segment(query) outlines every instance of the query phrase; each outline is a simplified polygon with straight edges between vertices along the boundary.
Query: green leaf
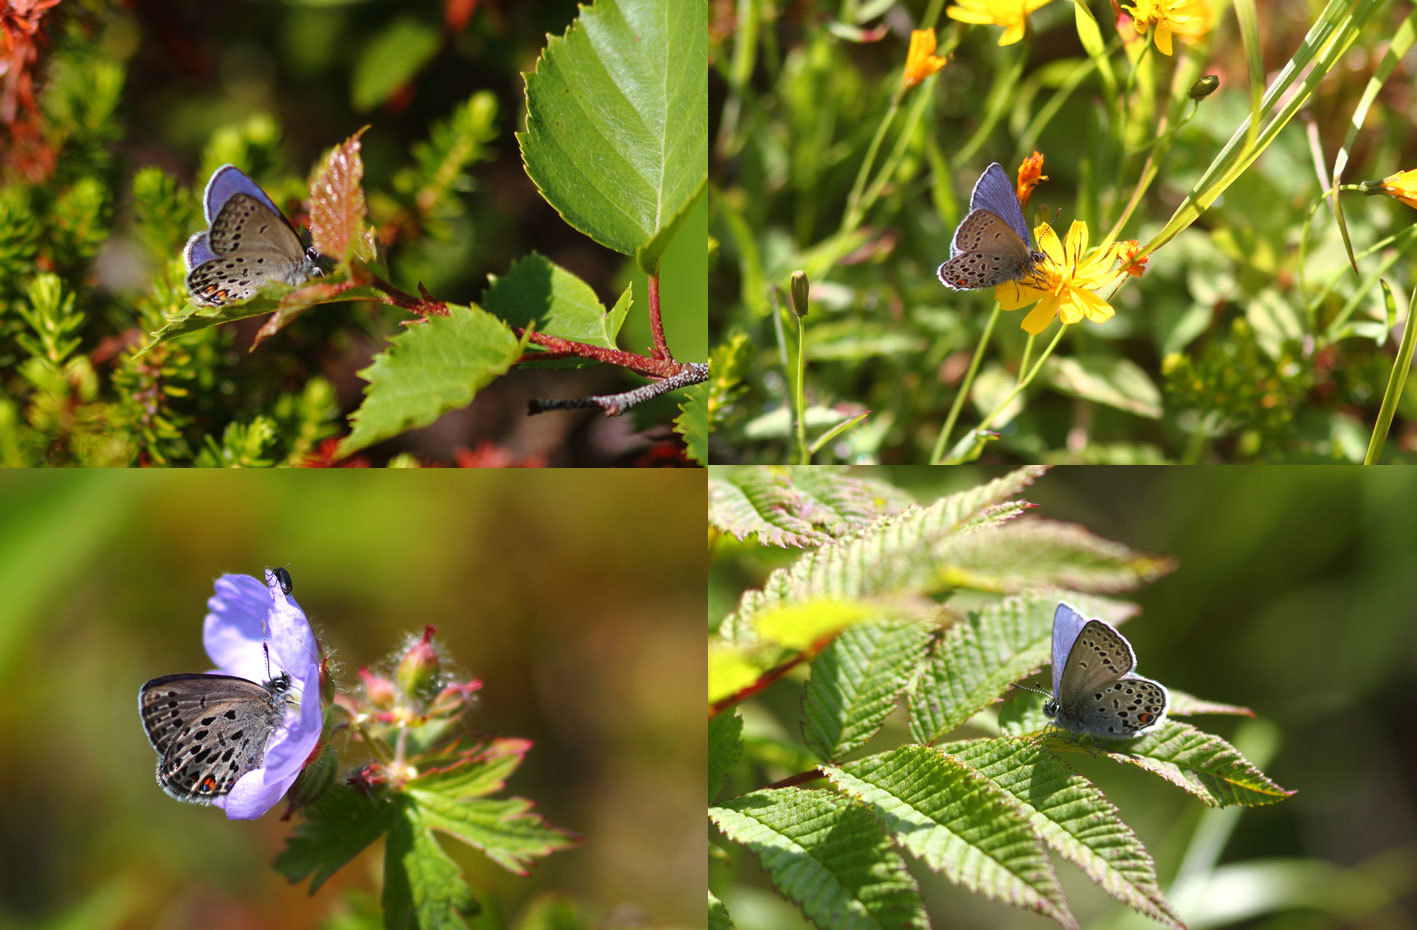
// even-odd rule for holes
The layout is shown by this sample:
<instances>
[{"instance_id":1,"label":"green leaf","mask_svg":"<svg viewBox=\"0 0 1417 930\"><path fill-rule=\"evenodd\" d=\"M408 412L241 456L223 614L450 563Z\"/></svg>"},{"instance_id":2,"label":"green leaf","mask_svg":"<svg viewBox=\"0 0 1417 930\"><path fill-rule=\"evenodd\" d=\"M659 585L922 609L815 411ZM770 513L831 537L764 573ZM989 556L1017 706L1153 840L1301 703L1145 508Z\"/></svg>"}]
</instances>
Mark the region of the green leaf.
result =
<instances>
[{"instance_id":1,"label":"green leaf","mask_svg":"<svg viewBox=\"0 0 1417 930\"><path fill-rule=\"evenodd\" d=\"M1067 394L1110 406L1143 417L1159 419L1163 412L1161 392L1141 367L1125 358L1098 355L1082 357L1051 357L1045 365L1044 373L1055 388Z\"/></svg>"},{"instance_id":2,"label":"green leaf","mask_svg":"<svg viewBox=\"0 0 1417 930\"><path fill-rule=\"evenodd\" d=\"M936 605L928 596L949 587L936 554L938 548L956 543L960 536L992 535L978 531L1005 523L1029 507L1026 501L1007 499L1032 483L1045 470L1027 466L981 486L941 498L926 507L912 507L873 526L870 531L806 554L791 566L772 572L761 589L746 591L736 611L719 626L720 637L731 642L754 642L758 636L757 626L778 609L797 613L822 609L841 609L864 619L872 614L882 616L888 605L892 615L907 616L933 611Z\"/></svg>"},{"instance_id":3,"label":"green leaf","mask_svg":"<svg viewBox=\"0 0 1417 930\"><path fill-rule=\"evenodd\" d=\"M647 274L655 275L661 254L707 182L707 6L698 2L665 3L660 0L603 0L585 7L563 37L552 37L526 82L527 106L526 131L517 134L527 171L548 202L572 226L610 249L632 256Z\"/></svg>"},{"instance_id":4,"label":"green leaf","mask_svg":"<svg viewBox=\"0 0 1417 930\"><path fill-rule=\"evenodd\" d=\"M1178 721L1168 720L1157 729L1126 744L1126 751L1110 750L1104 754L1117 761L1137 766L1158 775L1212 807L1254 806L1279 802L1295 793L1275 784L1225 740ZM1050 739L1050 746L1088 751L1058 735Z\"/></svg>"},{"instance_id":5,"label":"green leaf","mask_svg":"<svg viewBox=\"0 0 1417 930\"><path fill-rule=\"evenodd\" d=\"M550 825L532 811L533 801L521 798L493 799L473 799L411 783L407 794L417 802L413 809L418 824L423 828L440 830L481 851L504 868L518 875L526 875L536 859L578 844L581 838Z\"/></svg>"},{"instance_id":6,"label":"green leaf","mask_svg":"<svg viewBox=\"0 0 1417 930\"><path fill-rule=\"evenodd\" d=\"M1028 809L977 771L933 749L921 746L908 746L836 767L821 767L836 787L871 806L879 822L903 848L952 882L984 896L1035 911L1068 928L1077 928L1043 845L1031 829Z\"/></svg>"},{"instance_id":7,"label":"green leaf","mask_svg":"<svg viewBox=\"0 0 1417 930\"><path fill-rule=\"evenodd\" d=\"M778 891L795 903L809 920L821 929L851 927L879 930L925 930L928 920L914 880L869 810L833 792L817 790L771 789L746 794L720 807L710 808L710 817L728 839L749 849L761 862Z\"/></svg>"},{"instance_id":8,"label":"green leaf","mask_svg":"<svg viewBox=\"0 0 1417 930\"><path fill-rule=\"evenodd\" d=\"M729 773L737 762L743 750L742 734L743 722L741 716L736 711L720 713L710 718L708 726L708 799L709 803L723 788Z\"/></svg>"},{"instance_id":9,"label":"green leaf","mask_svg":"<svg viewBox=\"0 0 1417 930\"><path fill-rule=\"evenodd\" d=\"M852 475L841 467L809 466L783 469L748 468L715 470L709 482L709 522L712 527L741 539L756 533L760 544L793 548L821 545L858 530L881 517L899 512L912 503L908 494L881 481Z\"/></svg>"},{"instance_id":10,"label":"green leaf","mask_svg":"<svg viewBox=\"0 0 1417 930\"><path fill-rule=\"evenodd\" d=\"M1099 617L1117 626L1139 610L1134 605L1084 595L1074 591L1040 591L1010 597L967 615L946 629L910 692L909 730L912 741L932 743L990 705L1012 684L1034 673L1051 659L1051 634L1053 617L1059 600L1067 600L1090 617Z\"/></svg>"},{"instance_id":11,"label":"green leaf","mask_svg":"<svg viewBox=\"0 0 1417 930\"><path fill-rule=\"evenodd\" d=\"M1134 832L1121 821L1119 812L1092 783L1033 742L1009 739L988 739L946 747L950 758L957 759L992 780L1030 811L1031 828L1051 848L1075 864L1105 892L1144 915L1179 930L1184 926L1160 889L1152 859Z\"/></svg>"},{"instance_id":12,"label":"green leaf","mask_svg":"<svg viewBox=\"0 0 1417 930\"><path fill-rule=\"evenodd\" d=\"M353 287L336 291L337 280L317 279L311 283L295 289L278 283L268 285L249 301L212 307L189 304L182 313L168 321L162 328L151 334L151 339L139 352L140 357L156 346L187 334L225 323L276 312L282 314L282 326L311 306L379 297L379 292L371 287Z\"/></svg>"},{"instance_id":13,"label":"green leaf","mask_svg":"<svg viewBox=\"0 0 1417 930\"><path fill-rule=\"evenodd\" d=\"M406 332L393 339L388 350L376 357L372 365L358 373L370 383L363 404L352 416L354 428L336 453L340 458L406 430L430 424L441 414L470 404L477 390L508 370L519 358L523 347L502 322L476 306L448 305L449 315L409 326Z\"/></svg>"},{"instance_id":14,"label":"green leaf","mask_svg":"<svg viewBox=\"0 0 1417 930\"><path fill-rule=\"evenodd\" d=\"M377 30L373 39L365 46L353 68L351 98L354 108L359 111L366 111L384 102L410 80L436 53L442 40L437 28L412 17L401 17Z\"/></svg>"},{"instance_id":15,"label":"green leaf","mask_svg":"<svg viewBox=\"0 0 1417 930\"><path fill-rule=\"evenodd\" d=\"M710 891L708 895L708 930L733 930L733 923L725 905Z\"/></svg>"},{"instance_id":16,"label":"green leaf","mask_svg":"<svg viewBox=\"0 0 1417 930\"><path fill-rule=\"evenodd\" d=\"M702 466L709 465L709 454L707 442L709 397L712 386L710 382L702 382L680 391L679 412L674 421L675 432L683 438L686 446L686 453L692 461Z\"/></svg>"},{"instance_id":17,"label":"green leaf","mask_svg":"<svg viewBox=\"0 0 1417 930\"><path fill-rule=\"evenodd\" d=\"M311 895L341 867L388 831L396 818L396 806L363 795L340 783L330 788L318 801L302 809L303 819L287 838L285 849L275 858L274 867L293 884L309 876Z\"/></svg>"},{"instance_id":18,"label":"green leaf","mask_svg":"<svg viewBox=\"0 0 1417 930\"><path fill-rule=\"evenodd\" d=\"M944 584L989 591L1008 592L1033 587L1050 586L1087 591L1128 591L1174 570L1177 564L1172 559L1144 554L1122 544L1099 538L1081 526L1042 520L1022 520L989 533L961 534L943 543L936 551L940 576Z\"/></svg>"},{"instance_id":19,"label":"green leaf","mask_svg":"<svg viewBox=\"0 0 1417 930\"><path fill-rule=\"evenodd\" d=\"M399 796L393 802L400 816L394 817L386 840L384 874L385 883L382 898L385 930L467 930L466 916L477 913L480 907L463 880L460 869L419 821L416 804L409 797Z\"/></svg>"},{"instance_id":20,"label":"green leaf","mask_svg":"<svg viewBox=\"0 0 1417 930\"><path fill-rule=\"evenodd\" d=\"M608 311L601 305L592 288L577 276L540 255L532 252L528 257L515 262L504 275L491 277L491 286L483 293L480 303L485 310L500 317L511 326L525 328L534 325L537 332L607 348L616 348L616 337L630 306L631 288L627 286L613 309Z\"/></svg>"},{"instance_id":21,"label":"green leaf","mask_svg":"<svg viewBox=\"0 0 1417 930\"><path fill-rule=\"evenodd\" d=\"M874 736L895 707L924 654L933 629L923 623L865 623L846 629L814 658L803 698L803 736L808 747L822 760L835 760L865 745Z\"/></svg>"}]
</instances>

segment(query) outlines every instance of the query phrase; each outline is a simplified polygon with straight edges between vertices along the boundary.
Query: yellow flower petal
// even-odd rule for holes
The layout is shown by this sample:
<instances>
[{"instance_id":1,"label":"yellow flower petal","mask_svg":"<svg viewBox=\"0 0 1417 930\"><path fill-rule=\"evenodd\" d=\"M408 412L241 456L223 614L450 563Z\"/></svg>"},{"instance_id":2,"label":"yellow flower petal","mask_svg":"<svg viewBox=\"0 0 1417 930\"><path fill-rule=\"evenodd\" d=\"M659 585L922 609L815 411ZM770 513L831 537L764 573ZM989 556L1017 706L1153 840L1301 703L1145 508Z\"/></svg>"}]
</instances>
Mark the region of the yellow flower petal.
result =
<instances>
[{"instance_id":1,"label":"yellow flower petal","mask_svg":"<svg viewBox=\"0 0 1417 930\"><path fill-rule=\"evenodd\" d=\"M1025 318L1022 324L1022 329L1032 335L1038 335L1046 329L1058 311L1058 299L1050 295L1039 303Z\"/></svg>"},{"instance_id":2,"label":"yellow flower petal","mask_svg":"<svg viewBox=\"0 0 1417 930\"><path fill-rule=\"evenodd\" d=\"M1169 57L1174 53L1171 40L1171 32L1167 22L1164 21L1157 24L1154 39L1157 49Z\"/></svg>"}]
</instances>

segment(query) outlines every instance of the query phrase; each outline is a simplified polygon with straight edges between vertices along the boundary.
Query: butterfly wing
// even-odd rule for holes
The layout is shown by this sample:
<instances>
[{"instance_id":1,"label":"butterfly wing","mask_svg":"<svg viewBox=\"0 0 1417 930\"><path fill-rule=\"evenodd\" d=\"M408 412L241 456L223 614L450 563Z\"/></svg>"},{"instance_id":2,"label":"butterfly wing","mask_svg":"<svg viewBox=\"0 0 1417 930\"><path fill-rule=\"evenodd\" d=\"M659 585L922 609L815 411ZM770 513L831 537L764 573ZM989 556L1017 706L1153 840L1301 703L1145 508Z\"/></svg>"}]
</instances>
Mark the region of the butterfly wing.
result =
<instances>
[{"instance_id":1,"label":"butterfly wing","mask_svg":"<svg viewBox=\"0 0 1417 930\"><path fill-rule=\"evenodd\" d=\"M1024 242L1020 240L1002 219L988 210L978 210L969 214L957 229L951 244L951 258L937 268L937 275L943 284L953 289L964 290L989 286L1024 277L1031 269L1030 254Z\"/></svg>"},{"instance_id":2,"label":"butterfly wing","mask_svg":"<svg viewBox=\"0 0 1417 930\"><path fill-rule=\"evenodd\" d=\"M178 674L152 679L139 692L140 717L151 745L158 754L157 783L167 794L181 801L205 804L228 793L240 777L262 764L266 743L284 714L270 688L237 676Z\"/></svg>"},{"instance_id":3,"label":"butterfly wing","mask_svg":"<svg viewBox=\"0 0 1417 930\"><path fill-rule=\"evenodd\" d=\"M203 198L205 218L210 227L225 204L234 194L240 193L258 200L271 212L284 218L282 211L276 206L259 186L237 167L229 164L220 167L213 173L206 186Z\"/></svg>"},{"instance_id":4,"label":"butterfly wing","mask_svg":"<svg viewBox=\"0 0 1417 930\"><path fill-rule=\"evenodd\" d=\"M189 239L183 253L184 262L189 272L199 265L213 260L217 257L208 244L207 232L203 231L195 234Z\"/></svg>"},{"instance_id":5,"label":"butterfly wing","mask_svg":"<svg viewBox=\"0 0 1417 930\"><path fill-rule=\"evenodd\" d=\"M271 209L267 198L258 199L244 192L236 192L229 195L206 233L198 233L189 240L184 256L190 270L185 282L196 303L213 306L247 300L267 283L277 282L300 285L319 270L306 253L299 238L284 217ZM208 257L206 261L195 263L195 259Z\"/></svg>"},{"instance_id":6,"label":"butterfly wing","mask_svg":"<svg viewBox=\"0 0 1417 930\"><path fill-rule=\"evenodd\" d=\"M1080 696L1131 673L1135 667L1134 653L1127 640L1115 628L1103 621L1093 619L1085 623L1070 647L1059 683L1058 697L1065 706Z\"/></svg>"},{"instance_id":7,"label":"butterfly wing","mask_svg":"<svg viewBox=\"0 0 1417 930\"><path fill-rule=\"evenodd\" d=\"M1170 697L1164 686L1152 680L1129 674L1085 694L1074 706L1060 710L1058 720L1071 731L1107 738L1132 738L1150 731L1164 721Z\"/></svg>"},{"instance_id":8,"label":"butterfly wing","mask_svg":"<svg viewBox=\"0 0 1417 930\"><path fill-rule=\"evenodd\" d=\"M1056 700L1059 697L1062 673L1073 645L1087 620L1070 605L1065 602L1059 602L1053 619L1052 653L1051 663L1053 696Z\"/></svg>"},{"instance_id":9,"label":"butterfly wing","mask_svg":"<svg viewBox=\"0 0 1417 930\"><path fill-rule=\"evenodd\" d=\"M1026 222L1012 181L999 163L994 162L987 167L978 180L971 194L970 211L988 210L1004 220L1030 251L1032 247L1032 236Z\"/></svg>"}]
</instances>

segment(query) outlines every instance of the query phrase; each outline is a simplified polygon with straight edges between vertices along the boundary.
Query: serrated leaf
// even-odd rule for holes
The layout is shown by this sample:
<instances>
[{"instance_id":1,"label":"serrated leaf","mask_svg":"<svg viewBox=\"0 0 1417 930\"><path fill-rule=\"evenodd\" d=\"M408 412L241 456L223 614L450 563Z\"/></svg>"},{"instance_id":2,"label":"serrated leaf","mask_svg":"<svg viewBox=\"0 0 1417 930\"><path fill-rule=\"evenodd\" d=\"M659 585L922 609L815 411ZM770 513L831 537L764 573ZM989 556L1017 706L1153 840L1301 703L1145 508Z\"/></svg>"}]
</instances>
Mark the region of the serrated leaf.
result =
<instances>
[{"instance_id":1,"label":"serrated leaf","mask_svg":"<svg viewBox=\"0 0 1417 930\"><path fill-rule=\"evenodd\" d=\"M977 771L928 747L908 746L836 767L823 765L822 770L836 787L870 806L879 822L900 846L952 882L991 899L1035 911L1070 929L1076 927L1051 863L1031 827L1028 809Z\"/></svg>"},{"instance_id":2,"label":"serrated leaf","mask_svg":"<svg viewBox=\"0 0 1417 930\"><path fill-rule=\"evenodd\" d=\"M710 890L708 896L708 930L733 930L733 923L726 907Z\"/></svg>"},{"instance_id":3,"label":"serrated leaf","mask_svg":"<svg viewBox=\"0 0 1417 930\"><path fill-rule=\"evenodd\" d=\"M593 289L580 278L536 252L513 264L504 275L492 277L490 286L483 293L480 305L512 326L522 328L533 326L537 332L607 348L616 348L616 337L630 305L632 290L627 286L613 310L607 311L599 301Z\"/></svg>"},{"instance_id":4,"label":"serrated leaf","mask_svg":"<svg viewBox=\"0 0 1417 930\"><path fill-rule=\"evenodd\" d=\"M1163 411L1161 393L1143 369L1128 359L1101 355L1080 357L1051 357L1045 365L1044 374L1056 389L1071 395L1103 404L1143 417L1159 419Z\"/></svg>"},{"instance_id":5,"label":"serrated leaf","mask_svg":"<svg viewBox=\"0 0 1417 930\"><path fill-rule=\"evenodd\" d=\"M1137 766L1158 775L1213 807L1223 807L1235 805L1254 806L1279 802L1295 793L1275 784L1225 740L1184 723L1168 719L1156 730L1126 744L1126 750L1109 749L1107 744L1101 744L1107 756L1117 761ZM1050 739L1050 746L1076 748L1063 737Z\"/></svg>"},{"instance_id":6,"label":"serrated leaf","mask_svg":"<svg viewBox=\"0 0 1417 930\"><path fill-rule=\"evenodd\" d=\"M441 43L439 31L433 26L411 17L400 17L380 28L361 52L353 68L351 82L351 100L356 110L365 111L385 101L413 77L436 53Z\"/></svg>"},{"instance_id":7,"label":"serrated leaf","mask_svg":"<svg viewBox=\"0 0 1417 930\"><path fill-rule=\"evenodd\" d=\"M522 344L501 321L477 307L448 306L449 317L431 317L394 338L388 350L376 357L372 365L358 373L369 383L363 405L350 416L355 426L337 450L336 457L345 457L376 442L413 428L430 424L442 413L468 405L478 389L507 371L521 355Z\"/></svg>"},{"instance_id":8,"label":"serrated leaf","mask_svg":"<svg viewBox=\"0 0 1417 930\"><path fill-rule=\"evenodd\" d=\"M364 127L332 150L311 182L310 216L313 245L319 253L346 264L360 242L366 210L362 185L363 169L360 138L368 127Z\"/></svg>"},{"instance_id":9,"label":"serrated leaf","mask_svg":"<svg viewBox=\"0 0 1417 930\"><path fill-rule=\"evenodd\" d=\"M1023 520L987 533L962 534L942 544L936 552L943 583L987 591L1004 592L1047 586L1088 591L1128 591L1176 569L1173 559L1147 555L1120 543L1102 539L1079 525L1040 520Z\"/></svg>"},{"instance_id":10,"label":"serrated leaf","mask_svg":"<svg viewBox=\"0 0 1417 930\"><path fill-rule=\"evenodd\" d=\"M497 738L471 748L459 751L444 758L424 761L419 777L408 782L427 790L434 790L456 798L469 798L483 796L504 789L507 779L519 766L533 745L529 739Z\"/></svg>"},{"instance_id":11,"label":"serrated leaf","mask_svg":"<svg viewBox=\"0 0 1417 930\"><path fill-rule=\"evenodd\" d=\"M364 797L342 783L331 787L318 801L302 810L303 818L286 839L285 849L275 858L274 867L293 884L309 876L311 895L341 867L390 830L396 816L396 806L383 800Z\"/></svg>"},{"instance_id":12,"label":"serrated leaf","mask_svg":"<svg viewBox=\"0 0 1417 930\"><path fill-rule=\"evenodd\" d=\"M710 803L722 789L732 768L737 762L743 750L742 734L743 722L739 714L735 711L718 714L710 718L708 726L708 799Z\"/></svg>"},{"instance_id":13,"label":"serrated leaf","mask_svg":"<svg viewBox=\"0 0 1417 930\"><path fill-rule=\"evenodd\" d=\"M401 815L394 818L386 839L382 902L385 930L464 930L468 926L464 917L477 912L480 908L467 886L457 865L444 851L428 830L420 825L413 800L405 796L396 799Z\"/></svg>"},{"instance_id":14,"label":"serrated leaf","mask_svg":"<svg viewBox=\"0 0 1417 930\"><path fill-rule=\"evenodd\" d=\"M650 0L603 0L585 7L563 37L550 37L533 73L526 75L527 113L525 131L517 134L527 172L549 203L571 226L611 249L634 257L646 274L655 275L660 256L707 182L707 9L703 3Z\"/></svg>"},{"instance_id":15,"label":"serrated leaf","mask_svg":"<svg viewBox=\"0 0 1417 930\"><path fill-rule=\"evenodd\" d=\"M821 761L837 759L864 745L874 736L895 706L920 661L932 633L931 628L919 623L866 623L846 629L812 660L811 675L804 690L802 730L805 742Z\"/></svg>"},{"instance_id":16,"label":"serrated leaf","mask_svg":"<svg viewBox=\"0 0 1417 930\"><path fill-rule=\"evenodd\" d=\"M507 870L525 876L536 859L582 842L579 837L547 824L540 816L532 812L533 802L522 798L490 799L467 799L415 786L411 783L407 793L417 802L417 821L423 828L440 830L479 850Z\"/></svg>"},{"instance_id":17,"label":"serrated leaf","mask_svg":"<svg viewBox=\"0 0 1417 930\"><path fill-rule=\"evenodd\" d=\"M1093 784L1030 740L988 739L941 747L942 751L978 771L1013 796L1031 812L1031 827L1047 845L1075 864L1109 895L1160 923L1182 930L1184 926L1160 889L1153 860L1133 831L1121 819L1118 811Z\"/></svg>"},{"instance_id":18,"label":"serrated leaf","mask_svg":"<svg viewBox=\"0 0 1417 930\"><path fill-rule=\"evenodd\" d=\"M715 528L741 539L755 533L762 544L786 547L805 547L825 544L868 525L883 516L900 512L912 502L908 494L882 482L852 475L839 468L827 466L808 466L782 469L749 468L716 470L709 483L709 522Z\"/></svg>"},{"instance_id":19,"label":"serrated leaf","mask_svg":"<svg viewBox=\"0 0 1417 930\"><path fill-rule=\"evenodd\" d=\"M1066 600L1093 616L1118 624L1138 612L1136 606L1082 595L1078 592L1053 590L1010 597L958 620L945 631L910 690L909 729L912 741L931 744L995 701L1008 686L1035 672L1051 659L1051 621L1059 600Z\"/></svg>"},{"instance_id":20,"label":"serrated leaf","mask_svg":"<svg viewBox=\"0 0 1417 930\"><path fill-rule=\"evenodd\" d=\"M743 795L722 806L710 808L709 816L729 840L749 848L758 858L779 892L795 903L812 923L825 930L847 927L881 930L925 930L929 925L915 881L867 808L829 790L770 789Z\"/></svg>"},{"instance_id":21,"label":"serrated leaf","mask_svg":"<svg viewBox=\"0 0 1417 930\"><path fill-rule=\"evenodd\" d=\"M761 589L744 592L736 611L719 626L720 637L731 642L754 642L759 637L757 627L777 610L801 611L838 609L854 616L898 616L931 609L933 602L926 596L945 589L936 550L969 531L1001 525L1026 509L1026 502L1007 500L1042 474L1043 468L1026 467L974 488L944 497L925 507L910 507L896 515L883 518L855 535L805 554L791 566L772 572Z\"/></svg>"},{"instance_id":22,"label":"serrated leaf","mask_svg":"<svg viewBox=\"0 0 1417 930\"><path fill-rule=\"evenodd\" d=\"M679 412L674 421L675 432L683 439L687 456L699 466L709 465L708 434L708 411L711 383L703 382L681 390L678 404Z\"/></svg>"}]
</instances>

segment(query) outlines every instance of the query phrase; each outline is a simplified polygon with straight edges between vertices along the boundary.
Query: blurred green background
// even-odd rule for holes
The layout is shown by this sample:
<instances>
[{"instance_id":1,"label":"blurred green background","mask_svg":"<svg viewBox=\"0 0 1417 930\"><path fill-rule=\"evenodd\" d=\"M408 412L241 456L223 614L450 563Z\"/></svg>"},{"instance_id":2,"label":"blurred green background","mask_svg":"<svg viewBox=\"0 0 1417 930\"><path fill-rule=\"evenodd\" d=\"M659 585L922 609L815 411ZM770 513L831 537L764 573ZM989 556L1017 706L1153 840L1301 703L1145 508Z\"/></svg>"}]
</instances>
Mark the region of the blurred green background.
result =
<instances>
[{"instance_id":1,"label":"blurred green background","mask_svg":"<svg viewBox=\"0 0 1417 930\"><path fill-rule=\"evenodd\" d=\"M1138 769L1076 754L1067 760L1099 785L1155 858L1162 887L1189 927L1413 927L1417 922L1417 744L1412 734L1417 668L1417 472L1407 469L1265 467L1056 467L1021 496L1038 504L1033 517L1074 523L1145 552L1177 558L1179 568L1169 576L1125 596L1143 608L1123 629L1137 651L1139 673L1203 698L1249 706L1257 718L1189 717L1193 724L1230 740L1270 777L1297 795L1269 807L1216 811ZM1055 927L1044 918L960 891L912 861L937 927ZM1055 860L1070 906L1083 927L1158 926L1118 905L1068 863ZM1004 472L976 467L940 469L878 467L856 471L907 487L921 503L974 486ZM784 930L805 925L795 909L765 891L728 904L740 930ZM767 560L747 579L736 555L710 571L710 617L719 618L735 604L741 583L760 584ZM761 696L791 740L799 740L800 685L784 681ZM768 770L757 784L730 784L733 795L792 773ZM895 745L905 739L902 717L892 718ZM734 848L735 866L748 867L753 857Z\"/></svg>"},{"instance_id":2,"label":"blurred green background","mask_svg":"<svg viewBox=\"0 0 1417 930\"><path fill-rule=\"evenodd\" d=\"M534 799L538 815L585 837L584 845L542 860L527 878L510 875L467 846L445 842L489 915L514 923L533 899L560 892L603 917L692 926L703 922L704 647L702 643L704 476L689 471L333 471L321 472L13 472L0 477L0 591L0 722L0 927L316 927L342 908L347 891L380 889L382 842L347 865L312 898L269 867L292 826L274 812L255 822L228 822L219 810L175 803L154 782L155 757L138 723L136 691L151 676L210 668L200 637L205 603L219 574L288 566L297 599L333 657L342 688L429 623L465 673L485 682L469 727L535 742L504 793ZM357 749L336 737L342 770L364 761Z\"/></svg>"}]
</instances>

